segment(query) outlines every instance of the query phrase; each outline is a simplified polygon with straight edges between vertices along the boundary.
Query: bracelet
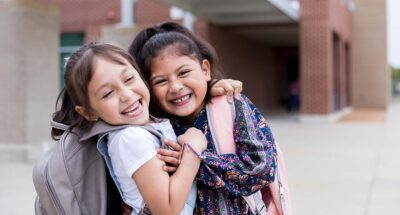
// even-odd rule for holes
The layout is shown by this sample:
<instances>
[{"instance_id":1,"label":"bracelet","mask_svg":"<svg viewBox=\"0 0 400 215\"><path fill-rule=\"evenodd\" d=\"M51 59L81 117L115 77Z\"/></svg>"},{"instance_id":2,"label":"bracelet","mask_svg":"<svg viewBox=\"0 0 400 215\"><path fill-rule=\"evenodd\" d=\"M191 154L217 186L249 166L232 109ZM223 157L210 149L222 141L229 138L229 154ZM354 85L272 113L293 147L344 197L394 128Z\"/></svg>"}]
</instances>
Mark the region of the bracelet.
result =
<instances>
[{"instance_id":1,"label":"bracelet","mask_svg":"<svg viewBox=\"0 0 400 215\"><path fill-rule=\"evenodd\" d=\"M179 164L182 159L183 154L183 150L184 151L186 146L187 146L189 150L195 154L201 161L203 157L200 153L198 153L189 143L185 143L182 145L182 149L179 157L179 162L178 160Z\"/></svg>"},{"instance_id":2,"label":"bracelet","mask_svg":"<svg viewBox=\"0 0 400 215\"><path fill-rule=\"evenodd\" d=\"M201 154L200 154L199 154L189 143L184 145L187 145L190 150L201 160L202 158Z\"/></svg>"}]
</instances>

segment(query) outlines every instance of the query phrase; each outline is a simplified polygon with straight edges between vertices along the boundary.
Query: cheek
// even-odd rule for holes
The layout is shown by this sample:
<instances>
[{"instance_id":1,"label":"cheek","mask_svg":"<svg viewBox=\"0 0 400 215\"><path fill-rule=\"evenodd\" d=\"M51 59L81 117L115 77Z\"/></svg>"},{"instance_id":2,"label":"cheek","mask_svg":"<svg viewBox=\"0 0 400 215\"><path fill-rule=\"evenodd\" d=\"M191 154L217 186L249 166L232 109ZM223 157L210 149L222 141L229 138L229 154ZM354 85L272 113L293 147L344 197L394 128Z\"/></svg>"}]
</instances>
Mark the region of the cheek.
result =
<instances>
[{"instance_id":1,"label":"cheek","mask_svg":"<svg viewBox=\"0 0 400 215\"><path fill-rule=\"evenodd\" d=\"M90 112L94 114L96 114L100 111L98 110L99 108L98 102L96 102L96 101L93 97L89 96L89 104L88 104L90 108Z\"/></svg>"},{"instance_id":2,"label":"cheek","mask_svg":"<svg viewBox=\"0 0 400 215\"><path fill-rule=\"evenodd\" d=\"M155 88L153 88L153 92L151 96L155 97L154 98L154 102L155 100L161 107L162 105L162 104L166 103L166 101L165 90L161 88L157 87Z\"/></svg>"}]
</instances>

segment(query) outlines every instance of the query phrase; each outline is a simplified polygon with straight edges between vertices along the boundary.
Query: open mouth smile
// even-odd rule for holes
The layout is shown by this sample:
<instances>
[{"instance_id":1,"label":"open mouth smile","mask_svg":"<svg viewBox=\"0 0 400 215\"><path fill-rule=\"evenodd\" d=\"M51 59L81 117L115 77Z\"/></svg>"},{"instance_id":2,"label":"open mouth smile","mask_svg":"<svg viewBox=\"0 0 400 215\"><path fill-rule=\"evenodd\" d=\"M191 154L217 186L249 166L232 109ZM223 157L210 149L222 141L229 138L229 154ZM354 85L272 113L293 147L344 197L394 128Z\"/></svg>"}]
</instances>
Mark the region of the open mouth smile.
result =
<instances>
[{"instance_id":1,"label":"open mouth smile","mask_svg":"<svg viewBox=\"0 0 400 215\"><path fill-rule=\"evenodd\" d=\"M137 116L141 114L143 109L142 100L143 99L139 99L131 105L124 109L121 113L121 114L129 117L133 117Z\"/></svg>"},{"instance_id":2,"label":"open mouth smile","mask_svg":"<svg viewBox=\"0 0 400 215\"><path fill-rule=\"evenodd\" d=\"M189 102L189 98L190 99L192 94L189 94L182 96L172 100L170 102L175 105L179 106L184 105L188 102Z\"/></svg>"}]
</instances>

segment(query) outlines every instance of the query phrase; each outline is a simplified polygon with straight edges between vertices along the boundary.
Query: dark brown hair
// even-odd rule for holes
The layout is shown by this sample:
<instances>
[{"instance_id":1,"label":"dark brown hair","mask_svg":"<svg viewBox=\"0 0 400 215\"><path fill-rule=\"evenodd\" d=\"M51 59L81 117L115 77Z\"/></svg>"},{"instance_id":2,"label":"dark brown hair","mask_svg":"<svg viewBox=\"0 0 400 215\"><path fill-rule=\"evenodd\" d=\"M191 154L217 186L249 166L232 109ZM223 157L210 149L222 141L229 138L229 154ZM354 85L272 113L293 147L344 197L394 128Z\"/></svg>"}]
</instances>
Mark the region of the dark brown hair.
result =
<instances>
[{"instance_id":1,"label":"dark brown hair","mask_svg":"<svg viewBox=\"0 0 400 215\"><path fill-rule=\"evenodd\" d=\"M125 65L124 59L130 63L140 74L138 66L130 55L130 54L121 48L110 44L96 42L92 42L82 46L70 56L65 66L64 83L64 87L58 96L56 103L56 111L53 115L53 120L63 124L68 125L70 130L75 127L77 127L86 130L93 126L93 122L86 119L75 111L75 107L78 105L83 107L88 113L85 114L90 115L91 110L89 102L88 91L88 85L93 76L96 67L94 59L97 57L101 57L107 59L120 65ZM52 127L51 134L53 139L57 140L64 131ZM62 100L60 109L57 109L57 105L62 98Z\"/></svg>"}]
</instances>

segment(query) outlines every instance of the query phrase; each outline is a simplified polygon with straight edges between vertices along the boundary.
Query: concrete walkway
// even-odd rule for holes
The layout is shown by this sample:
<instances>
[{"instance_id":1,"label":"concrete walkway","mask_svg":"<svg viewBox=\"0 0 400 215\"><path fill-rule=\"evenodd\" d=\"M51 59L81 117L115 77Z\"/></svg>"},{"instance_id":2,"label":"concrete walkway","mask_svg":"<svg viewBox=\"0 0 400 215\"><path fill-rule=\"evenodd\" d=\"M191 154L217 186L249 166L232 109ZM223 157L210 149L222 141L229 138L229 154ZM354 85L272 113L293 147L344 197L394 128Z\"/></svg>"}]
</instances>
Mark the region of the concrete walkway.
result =
<instances>
[{"instance_id":1,"label":"concrete walkway","mask_svg":"<svg viewBox=\"0 0 400 215\"><path fill-rule=\"evenodd\" d=\"M280 118L270 117L269 121L277 140L285 155L291 189L294 214L299 215L366 215L399 214L397 204L400 200L400 102L395 102L390 107L385 122L369 123L348 122L328 123L299 123L289 117ZM35 194L31 179L32 163L18 163L2 162L0 166L0 214L17 214L25 215L34 214L33 205Z\"/></svg>"},{"instance_id":2,"label":"concrete walkway","mask_svg":"<svg viewBox=\"0 0 400 215\"><path fill-rule=\"evenodd\" d=\"M301 215L335 215L339 214L362 215L398 214L398 204L400 198L400 102L395 102L389 108L385 122L371 123L349 122L327 123L310 123L306 124L294 123L287 120L271 118L270 123L276 139L284 152L287 166L292 197L292 203L294 214Z\"/></svg>"}]
</instances>

